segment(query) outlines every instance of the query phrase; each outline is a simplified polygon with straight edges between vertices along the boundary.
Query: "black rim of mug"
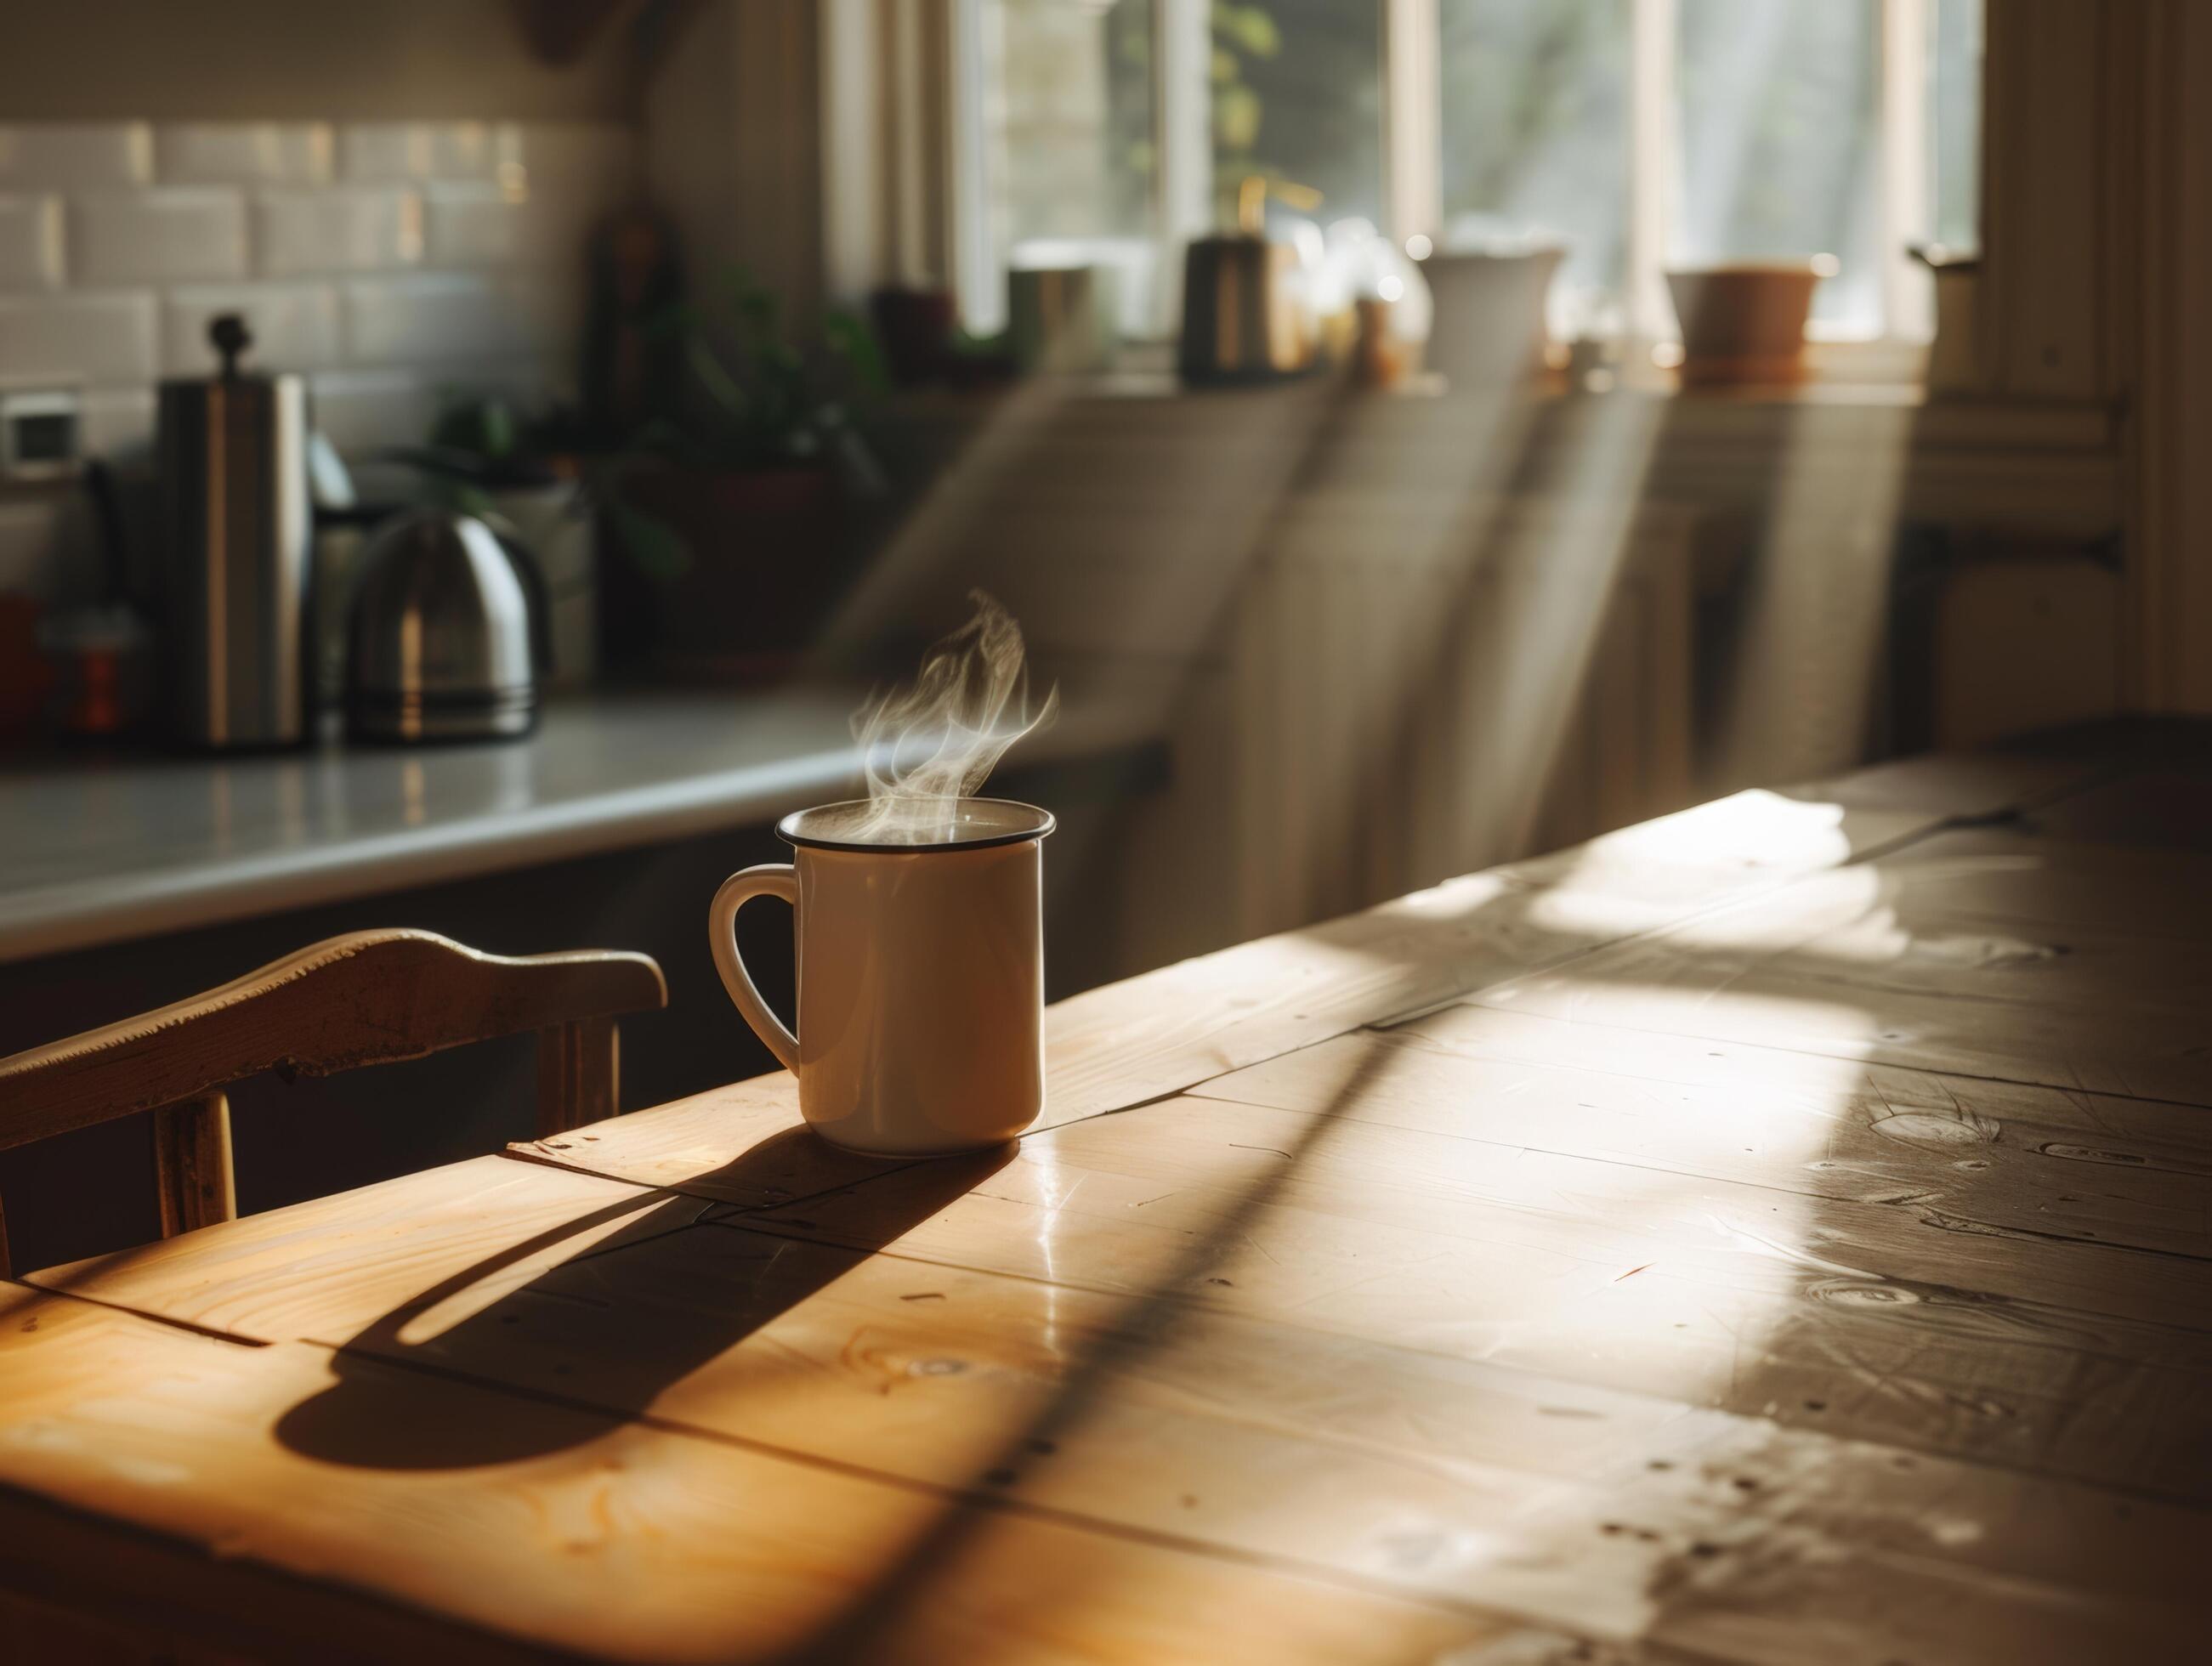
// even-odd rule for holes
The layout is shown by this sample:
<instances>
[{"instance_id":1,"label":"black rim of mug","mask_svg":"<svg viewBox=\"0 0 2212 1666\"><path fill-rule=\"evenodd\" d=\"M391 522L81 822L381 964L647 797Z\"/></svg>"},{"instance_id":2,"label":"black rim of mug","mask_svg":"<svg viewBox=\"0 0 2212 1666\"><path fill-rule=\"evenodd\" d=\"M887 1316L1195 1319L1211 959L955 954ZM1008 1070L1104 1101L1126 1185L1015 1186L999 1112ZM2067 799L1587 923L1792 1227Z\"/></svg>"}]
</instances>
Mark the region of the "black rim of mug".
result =
<instances>
[{"instance_id":1,"label":"black rim of mug","mask_svg":"<svg viewBox=\"0 0 2212 1666\"><path fill-rule=\"evenodd\" d=\"M961 804L988 805L1020 811L1036 818L1036 824L1006 832L925 843L893 843L835 839L798 830L799 824L810 817L836 810L867 808L868 800L850 800L813 807L783 817L775 826L778 836L796 848L869 854L906 855L981 849L1039 841L1054 830L1056 819L1050 812L1020 801L985 798L959 800Z\"/></svg>"}]
</instances>

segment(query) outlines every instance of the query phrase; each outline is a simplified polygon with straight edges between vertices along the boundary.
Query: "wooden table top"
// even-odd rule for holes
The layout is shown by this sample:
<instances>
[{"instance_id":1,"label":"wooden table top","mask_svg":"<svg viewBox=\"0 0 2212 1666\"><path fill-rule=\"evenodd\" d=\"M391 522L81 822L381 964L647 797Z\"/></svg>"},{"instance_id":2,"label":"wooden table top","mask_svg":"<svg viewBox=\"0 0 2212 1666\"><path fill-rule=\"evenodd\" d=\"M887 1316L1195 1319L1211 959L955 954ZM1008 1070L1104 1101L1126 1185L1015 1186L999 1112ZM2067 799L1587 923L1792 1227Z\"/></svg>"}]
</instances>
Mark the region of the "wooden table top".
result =
<instances>
[{"instance_id":1,"label":"wooden table top","mask_svg":"<svg viewBox=\"0 0 2212 1666\"><path fill-rule=\"evenodd\" d=\"M763 1078L561 1137L0 1285L0 1566L19 1590L229 1651L182 1657L763 1659L2078 1661L2200 1651L2212 1521L2212 744L2194 730L2128 728L1974 757L1891 765L1790 794L1756 793L1085 994L1053 1010L1050 1113L1013 1148L970 1159L896 1164L837 1153L799 1128L789 1078Z\"/></svg>"}]
</instances>

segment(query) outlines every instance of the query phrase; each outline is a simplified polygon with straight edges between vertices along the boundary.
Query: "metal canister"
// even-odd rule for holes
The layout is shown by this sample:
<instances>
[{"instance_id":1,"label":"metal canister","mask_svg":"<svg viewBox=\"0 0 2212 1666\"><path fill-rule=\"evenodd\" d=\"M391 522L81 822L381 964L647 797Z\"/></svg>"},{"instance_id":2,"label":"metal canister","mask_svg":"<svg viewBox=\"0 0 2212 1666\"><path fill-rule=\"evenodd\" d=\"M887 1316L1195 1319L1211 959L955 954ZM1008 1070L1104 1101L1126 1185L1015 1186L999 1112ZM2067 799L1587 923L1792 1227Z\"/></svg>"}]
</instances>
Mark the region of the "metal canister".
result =
<instances>
[{"instance_id":1,"label":"metal canister","mask_svg":"<svg viewBox=\"0 0 2212 1666\"><path fill-rule=\"evenodd\" d=\"M1310 287L1311 277L1295 244L1269 238L1265 231L1264 201L1271 193L1304 210L1319 205L1322 196L1312 189L1253 175L1243 179L1237 194L1237 232L1195 239L1186 247L1178 368L1185 381L1200 385L1273 380L1308 373L1318 367L1322 329Z\"/></svg>"},{"instance_id":2,"label":"metal canister","mask_svg":"<svg viewBox=\"0 0 2212 1666\"><path fill-rule=\"evenodd\" d=\"M218 748L275 747L301 743L312 735L315 690L312 630L313 532L307 465L309 433L306 389L300 376L244 374L237 362L251 341L242 319L227 314L214 320L208 334L222 362L216 378L164 380L160 393L158 444L161 599L160 633L166 715L174 734L188 743Z\"/></svg>"},{"instance_id":3,"label":"metal canister","mask_svg":"<svg viewBox=\"0 0 2212 1666\"><path fill-rule=\"evenodd\" d=\"M1195 239L1187 246L1178 368L1185 381L1201 384L1274 380L1312 370L1316 365L1320 334L1295 247L1249 233Z\"/></svg>"}]
</instances>

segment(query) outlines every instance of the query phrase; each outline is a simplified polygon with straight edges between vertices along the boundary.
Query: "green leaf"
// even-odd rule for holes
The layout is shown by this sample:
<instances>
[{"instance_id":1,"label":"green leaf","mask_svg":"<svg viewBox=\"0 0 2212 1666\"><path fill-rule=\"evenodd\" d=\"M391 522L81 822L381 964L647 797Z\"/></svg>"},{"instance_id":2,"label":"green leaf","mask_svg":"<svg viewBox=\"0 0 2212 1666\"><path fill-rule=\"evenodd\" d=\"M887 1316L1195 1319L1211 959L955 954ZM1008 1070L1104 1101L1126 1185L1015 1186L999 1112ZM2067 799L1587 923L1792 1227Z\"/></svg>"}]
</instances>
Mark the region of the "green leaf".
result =
<instances>
[{"instance_id":1,"label":"green leaf","mask_svg":"<svg viewBox=\"0 0 2212 1666\"><path fill-rule=\"evenodd\" d=\"M832 445L845 477L854 489L866 496L878 496L887 489L890 483L878 459L862 435L850 428L841 428L832 435Z\"/></svg>"},{"instance_id":2,"label":"green leaf","mask_svg":"<svg viewBox=\"0 0 2212 1666\"><path fill-rule=\"evenodd\" d=\"M850 312L840 309L830 311L823 319L823 334L831 350L850 366L861 389L879 397L888 390L890 380L888 369L874 332L862 319Z\"/></svg>"},{"instance_id":3,"label":"green leaf","mask_svg":"<svg viewBox=\"0 0 2212 1666\"><path fill-rule=\"evenodd\" d=\"M694 564L695 556L687 541L666 523L617 500L610 500L605 507L617 535L618 545L647 579L661 585L672 584L689 572Z\"/></svg>"},{"instance_id":4,"label":"green leaf","mask_svg":"<svg viewBox=\"0 0 2212 1666\"><path fill-rule=\"evenodd\" d=\"M487 457L495 459L507 459L514 453L517 441L517 428L512 410L504 402L497 399L487 399L481 404L480 416L482 450Z\"/></svg>"},{"instance_id":5,"label":"green leaf","mask_svg":"<svg viewBox=\"0 0 2212 1666\"><path fill-rule=\"evenodd\" d=\"M684 301L671 301L648 313L640 323L641 334L648 341L663 342L673 340L697 331L702 326L702 317L696 309Z\"/></svg>"},{"instance_id":6,"label":"green leaf","mask_svg":"<svg viewBox=\"0 0 2212 1666\"><path fill-rule=\"evenodd\" d=\"M1261 5L1216 3L1212 9L1212 22L1215 33L1225 37L1232 46L1259 58L1272 59L1280 52L1280 33L1273 17Z\"/></svg>"},{"instance_id":7,"label":"green leaf","mask_svg":"<svg viewBox=\"0 0 2212 1666\"><path fill-rule=\"evenodd\" d=\"M703 337L694 334L685 344L686 360L690 369L708 394L732 417L742 419L750 413L753 403Z\"/></svg>"},{"instance_id":8,"label":"green leaf","mask_svg":"<svg viewBox=\"0 0 2212 1666\"><path fill-rule=\"evenodd\" d=\"M501 398L446 390L441 392L439 407L429 440L434 447L499 461L513 458L520 446L520 429L513 409Z\"/></svg>"},{"instance_id":9,"label":"green leaf","mask_svg":"<svg viewBox=\"0 0 2212 1666\"><path fill-rule=\"evenodd\" d=\"M1218 90L1213 101L1213 125L1218 143L1226 150L1247 151L1257 139L1261 123L1261 99L1251 88L1240 85Z\"/></svg>"}]
</instances>

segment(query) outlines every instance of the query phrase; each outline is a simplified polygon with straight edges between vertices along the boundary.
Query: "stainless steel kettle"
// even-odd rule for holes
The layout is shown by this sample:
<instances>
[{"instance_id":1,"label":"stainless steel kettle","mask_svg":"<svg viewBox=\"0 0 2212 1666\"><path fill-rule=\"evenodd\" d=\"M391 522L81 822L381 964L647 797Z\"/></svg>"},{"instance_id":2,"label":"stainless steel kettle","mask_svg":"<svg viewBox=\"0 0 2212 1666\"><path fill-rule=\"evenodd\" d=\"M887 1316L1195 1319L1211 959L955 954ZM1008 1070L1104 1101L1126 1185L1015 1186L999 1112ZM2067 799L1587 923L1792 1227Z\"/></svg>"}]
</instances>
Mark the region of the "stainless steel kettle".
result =
<instances>
[{"instance_id":1,"label":"stainless steel kettle","mask_svg":"<svg viewBox=\"0 0 2212 1666\"><path fill-rule=\"evenodd\" d=\"M483 520L440 508L405 511L378 531L362 552L349 621L346 700L349 732L357 739L403 742L513 737L528 733L537 720L540 676L548 666L546 611L539 577L527 552L504 543Z\"/></svg>"},{"instance_id":2,"label":"stainless steel kettle","mask_svg":"<svg viewBox=\"0 0 2212 1666\"><path fill-rule=\"evenodd\" d=\"M313 538L307 473L308 423L305 386L297 375L242 374L238 361L252 340L240 318L226 314L213 320L208 334L222 362L218 378L165 380L160 389L157 446L161 538L160 645L167 717L179 739L213 747L279 746L303 742L313 731L313 684L310 622Z\"/></svg>"}]
</instances>

